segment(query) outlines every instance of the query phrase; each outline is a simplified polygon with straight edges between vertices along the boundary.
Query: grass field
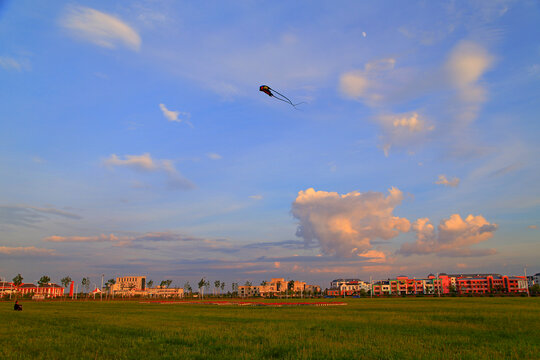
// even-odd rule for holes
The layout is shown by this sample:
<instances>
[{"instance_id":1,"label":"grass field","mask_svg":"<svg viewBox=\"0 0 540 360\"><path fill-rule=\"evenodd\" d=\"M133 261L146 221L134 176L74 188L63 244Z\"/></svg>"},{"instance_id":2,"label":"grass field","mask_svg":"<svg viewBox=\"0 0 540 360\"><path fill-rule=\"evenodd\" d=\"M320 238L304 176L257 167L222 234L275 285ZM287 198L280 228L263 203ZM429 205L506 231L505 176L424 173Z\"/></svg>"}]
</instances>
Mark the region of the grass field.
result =
<instances>
[{"instance_id":1,"label":"grass field","mask_svg":"<svg viewBox=\"0 0 540 360\"><path fill-rule=\"evenodd\" d=\"M23 302L24 312L12 311L12 303L0 302L0 359L90 359L103 358L126 359L205 359L209 358L230 359L282 358L289 359L420 359L540 359L540 298L395 298L391 299L350 299L347 306L327 307L241 307L237 306L141 304L137 302L95 302L87 301L69 302Z\"/></svg>"}]
</instances>

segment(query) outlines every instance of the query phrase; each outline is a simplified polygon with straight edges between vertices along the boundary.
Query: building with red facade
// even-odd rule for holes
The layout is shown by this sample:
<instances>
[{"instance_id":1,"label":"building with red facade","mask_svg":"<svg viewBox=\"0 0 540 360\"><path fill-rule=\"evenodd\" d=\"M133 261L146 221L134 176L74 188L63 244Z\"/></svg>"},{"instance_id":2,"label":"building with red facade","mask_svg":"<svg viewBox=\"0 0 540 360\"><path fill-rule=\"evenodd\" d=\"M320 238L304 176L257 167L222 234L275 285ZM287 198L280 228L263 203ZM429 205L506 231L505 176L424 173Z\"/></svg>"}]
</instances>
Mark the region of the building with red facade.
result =
<instances>
[{"instance_id":1,"label":"building with red facade","mask_svg":"<svg viewBox=\"0 0 540 360\"><path fill-rule=\"evenodd\" d=\"M12 282L0 282L0 296L9 294L13 295L18 294L23 295L32 294L35 296L45 298L52 298L62 296L64 292L64 288L56 284L50 283L40 286L28 283L26 284L24 283L17 286Z\"/></svg>"},{"instance_id":2,"label":"building with red facade","mask_svg":"<svg viewBox=\"0 0 540 360\"><path fill-rule=\"evenodd\" d=\"M430 273L426 279L411 279L406 276L399 276L395 279L381 280L375 282L372 286L373 295L415 295L419 294L434 295L443 295L452 293L463 294L513 293L527 293L527 280L525 276L511 276L496 274L449 274L441 273L436 276Z\"/></svg>"},{"instance_id":3,"label":"building with red facade","mask_svg":"<svg viewBox=\"0 0 540 360\"><path fill-rule=\"evenodd\" d=\"M486 276L468 277L463 277L457 278L457 291L461 294L476 294L499 293L522 293L527 292L528 286L526 276L510 276L494 274L491 274Z\"/></svg>"}]
</instances>

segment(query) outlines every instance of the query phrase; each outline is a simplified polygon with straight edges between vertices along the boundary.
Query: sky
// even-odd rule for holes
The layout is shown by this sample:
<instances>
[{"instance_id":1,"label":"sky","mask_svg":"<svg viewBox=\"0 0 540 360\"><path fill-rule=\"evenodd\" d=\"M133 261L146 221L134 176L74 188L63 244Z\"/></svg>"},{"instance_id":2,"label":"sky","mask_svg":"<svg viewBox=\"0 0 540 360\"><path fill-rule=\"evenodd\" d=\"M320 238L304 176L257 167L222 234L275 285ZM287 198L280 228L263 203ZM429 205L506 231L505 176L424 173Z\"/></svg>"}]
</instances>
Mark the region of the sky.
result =
<instances>
[{"instance_id":1,"label":"sky","mask_svg":"<svg viewBox=\"0 0 540 360\"><path fill-rule=\"evenodd\" d=\"M10 279L20 272L26 282L35 282L44 274L57 282L67 274L77 281L86 276L94 283L117 276L144 275L156 282L171 278L175 287L205 279L242 283L282 278L300 280L326 287L335 278L385 279L403 274L418 277L437 272L455 273L490 272L520 275L540 272L540 142L540 4L536 1L420 1L336 2L326 1L272 2L263 1L199 2L163 0L121 1L0 1L0 277ZM258 91L263 83L301 104L295 108Z\"/></svg>"}]
</instances>

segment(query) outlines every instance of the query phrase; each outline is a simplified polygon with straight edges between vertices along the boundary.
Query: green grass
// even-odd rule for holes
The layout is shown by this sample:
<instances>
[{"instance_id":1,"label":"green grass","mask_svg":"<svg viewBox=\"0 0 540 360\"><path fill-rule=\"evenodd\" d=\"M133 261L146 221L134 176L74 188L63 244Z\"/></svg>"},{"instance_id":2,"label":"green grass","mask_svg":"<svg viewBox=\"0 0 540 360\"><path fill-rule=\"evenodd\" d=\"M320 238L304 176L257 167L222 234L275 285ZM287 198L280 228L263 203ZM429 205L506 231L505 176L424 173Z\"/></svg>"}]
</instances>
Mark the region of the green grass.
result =
<instances>
[{"instance_id":1,"label":"green grass","mask_svg":"<svg viewBox=\"0 0 540 360\"><path fill-rule=\"evenodd\" d=\"M378 359L538 359L540 355L540 298L396 298L392 299L350 299L347 306L327 307L241 307L233 306L140 304L136 302L40 302L24 301L24 312L12 311L12 303L0 302L0 359L94 359L98 358L131 359L205 359L209 358L230 359L284 358L289 359L351 359L355 358Z\"/></svg>"}]
</instances>

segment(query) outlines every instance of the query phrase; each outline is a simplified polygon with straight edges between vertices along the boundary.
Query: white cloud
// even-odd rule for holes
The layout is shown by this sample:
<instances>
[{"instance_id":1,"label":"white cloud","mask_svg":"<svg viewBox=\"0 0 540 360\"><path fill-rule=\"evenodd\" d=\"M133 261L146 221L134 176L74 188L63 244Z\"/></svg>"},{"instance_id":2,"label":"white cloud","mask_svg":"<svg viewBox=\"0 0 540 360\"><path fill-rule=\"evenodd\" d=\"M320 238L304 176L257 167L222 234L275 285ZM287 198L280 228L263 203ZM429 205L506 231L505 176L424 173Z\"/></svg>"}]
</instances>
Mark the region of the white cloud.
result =
<instances>
[{"instance_id":1,"label":"white cloud","mask_svg":"<svg viewBox=\"0 0 540 360\"><path fill-rule=\"evenodd\" d=\"M11 255L36 255L43 256L45 255L52 256L56 255L56 250L52 249L37 248L33 246L27 247L14 247L0 246L0 254Z\"/></svg>"},{"instance_id":2,"label":"white cloud","mask_svg":"<svg viewBox=\"0 0 540 360\"><path fill-rule=\"evenodd\" d=\"M262 200L263 198L263 196L261 195L252 195L248 197L255 200Z\"/></svg>"},{"instance_id":3,"label":"white cloud","mask_svg":"<svg viewBox=\"0 0 540 360\"><path fill-rule=\"evenodd\" d=\"M362 32L362 35L364 38L367 37L367 33L366 32Z\"/></svg>"},{"instance_id":4,"label":"white cloud","mask_svg":"<svg viewBox=\"0 0 540 360\"><path fill-rule=\"evenodd\" d=\"M163 115L167 118L168 121L173 122L180 122L184 121L190 125L192 127L191 123L187 120L191 117L190 113L177 111L168 110L164 104L160 102L159 106L162 111ZM178 117L182 115L183 119Z\"/></svg>"},{"instance_id":5,"label":"white cloud","mask_svg":"<svg viewBox=\"0 0 540 360\"><path fill-rule=\"evenodd\" d=\"M340 79L340 88L342 93L352 98L358 98L363 97L368 87L369 82L366 76L363 71L350 71L342 75Z\"/></svg>"},{"instance_id":6,"label":"white cloud","mask_svg":"<svg viewBox=\"0 0 540 360\"><path fill-rule=\"evenodd\" d=\"M177 170L171 160L163 159L153 160L148 152L141 155L126 155L124 159L122 159L115 154L113 154L102 162L107 166L114 167L126 167L141 171L150 172L155 172L160 171L166 173L169 179L169 183L172 187L188 189L194 188L195 186L192 182L182 176Z\"/></svg>"},{"instance_id":7,"label":"white cloud","mask_svg":"<svg viewBox=\"0 0 540 360\"><path fill-rule=\"evenodd\" d=\"M416 254L427 254L436 253L445 256L479 256L490 255L496 252L492 249L471 249L470 246L487 240L492 237L494 233L497 229L498 225L487 221L484 217L469 215L463 220L459 214L453 214L447 219L443 219L438 226L437 233L434 227L430 222L428 218L421 218L414 222L411 229L416 232L417 236L415 243L406 243L401 246L399 253L407 255Z\"/></svg>"},{"instance_id":8,"label":"white cloud","mask_svg":"<svg viewBox=\"0 0 540 360\"><path fill-rule=\"evenodd\" d=\"M417 146L425 142L427 134L434 130L434 125L428 124L428 121L423 118L422 119L417 112L398 114L386 115L382 115L378 117L378 121L382 128L381 139L383 143L383 149L387 157L392 147L399 148L409 148Z\"/></svg>"},{"instance_id":9,"label":"white cloud","mask_svg":"<svg viewBox=\"0 0 540 360\"><path fill-rule=\"evenodd\" d=\"M457 187L459 185L460 181L460 179L456 177L455 177L450 180L448 180L444 174L442 174L438 176L438 180L434 182L436 184L453 187Z\"/></svg>"},{"instance_id":10,"label":"white cloud","mask_svg":"<svg viewBox=\"0 0 540 360\"><path fill-rule=\"evenodd\" d=\"M371 240L382 239L387 240L396 236L401 232L408 232L411 224L407 219L393 216L393 209L402 202L403 196L402 191L392 187L386 197L382 193L374 192L360 193L355 191L347 194L341 195L335 192L317 191L312 188L300 192L292 205L292 215L299 220L297 236L302 237L307 245L314 242L321 246L322 253L348 257L355 255L369 257L373 256Z\"/></svg>"},{"instance_id":11,"label":"white cloud","mask_svg":"<svg viewBox=\"0 0 540 360\"><path fill-rule=\"evenodd\" d=\"M459 109L458 120L469 122L475 119L480 108L480 104L484 102L487 96L485 88L479 83L480 78L493 64L493 56L488 53L486 49L475 43L468 41L462 41L454 47L450 54L445 66L449 83L453 85L457 91L458 97L462 104L462 108Z\"/></svg>"},{"instance_id":12,"label":"white cloud","mask_svg":"<svg viewBox=\"0 0 540 360\"><path fill-rule=\"evenodd\" d=\"M208 158L209 158L213 160L218 160L222 159L222 156L220 154L214 153L209 153L207 154Z\"/></svg>"},{"instance_id":13,"label":"white cloud","mask_svg":"<svg viewBox=\"0 0 540 360\"><path fill-rule=\"evenodd\" d=\"M69 9L67 13L61 20L61 24L72 32L76 36L91 42L102 47L115 48L120 44L132 50L139 51L141 44L141 39L138 33L127 24L118 18L91 8L79 6L74 6Z\"/></svg>"},{"instance_id":14,"label":"white cloud","mask_svg":"<svg viewBox=\"0 0 540 360\"><path fill-rule=\"evenodd\" d=\"M364 69L362 70L355 70L347 72L341 75L340 80L340 91L346 96L354 99L367 101L367 102L372 104L381 100L381 82L377 80L381 74L391 70L395 67L396 60L392 58L385 58L365 64Z\"/></svg>"}]
</instances>

